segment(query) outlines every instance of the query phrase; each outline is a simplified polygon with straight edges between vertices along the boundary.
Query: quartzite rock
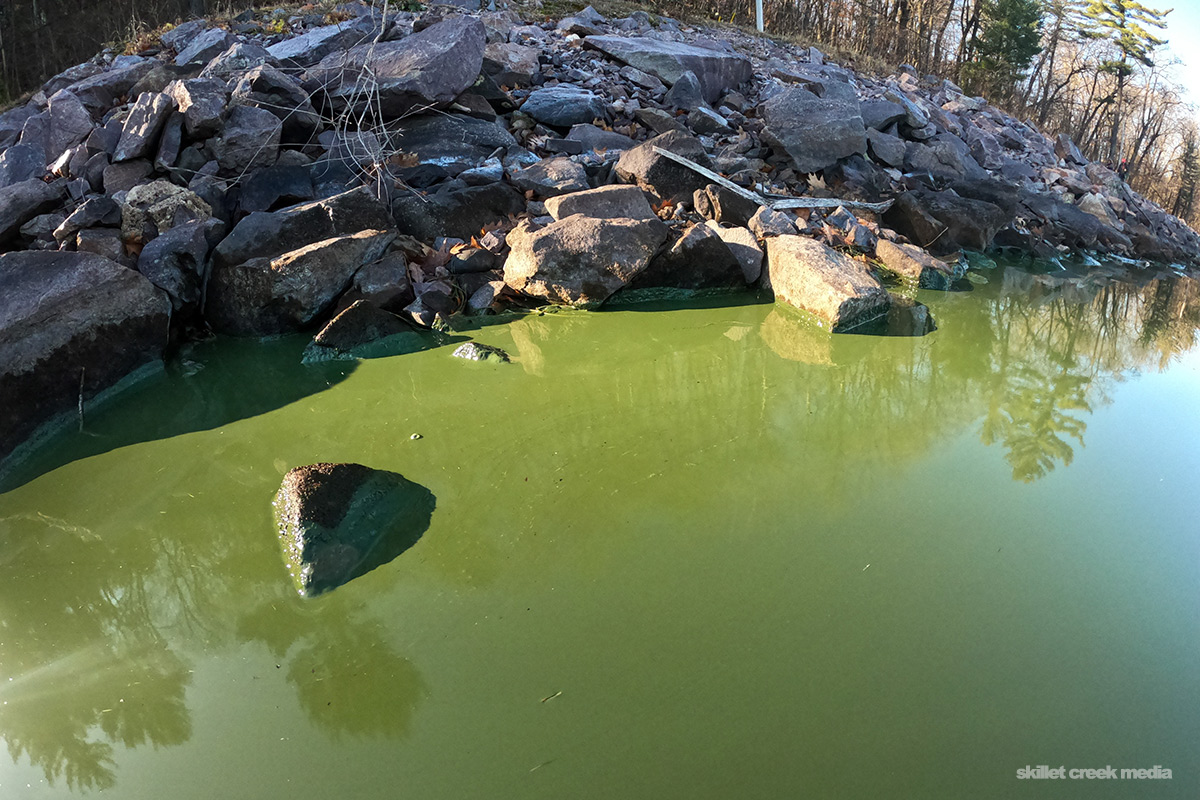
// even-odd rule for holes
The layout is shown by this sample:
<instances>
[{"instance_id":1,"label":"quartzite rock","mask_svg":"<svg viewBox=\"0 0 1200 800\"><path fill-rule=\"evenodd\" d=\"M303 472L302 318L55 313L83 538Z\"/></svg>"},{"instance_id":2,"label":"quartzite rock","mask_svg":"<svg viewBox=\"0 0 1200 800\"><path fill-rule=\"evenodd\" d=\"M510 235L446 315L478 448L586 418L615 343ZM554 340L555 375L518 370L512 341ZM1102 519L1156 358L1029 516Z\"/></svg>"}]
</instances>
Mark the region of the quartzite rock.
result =
<instances>
[{"instance_id":1,"label":"quartzite rock","mask_svg":"<svg viewBox=\"0 0 1200 800\"><path fill-rule=\"evenodd\" d=\"M753 69L750 60L738 54L683 43L636 37L608 36L589 36L584 39L585 46L598 50L620 61L658 78L668 85L675 84L686 70L694 73L702 89L705 100L715 103L726 90L735 88L752 77Z\"/></svg>"},{"instance_id":2,"label":"quartzite rock","mask_svg":"<svg viewBox=\"0 0 1200 800\"><path fill-rule=\"evenodd\" d=\"M598 188L550 198L545 201L546 212L556 220L563 219L574 214L582 214L588 217L600 219L621 219L648 220L657 219L644 190L636 186L624 185L611 185Z\"/></svg>"},{"instance_id":3,"label":"quartzite rock","mask_svg":"<svg viewBox=\"0 0 1200 800\"><path fill-rule=\"evenodd\" d=\"M668 236L668 228L660 220L599 220L576 214L534 231L525 223L509 233L508 242L511 250L504 268L505 282L517 291L555 303L574 305L593 305L601 303L643 270Z\"/></svg>"},{"instance_id":4,"label":"quartzite rock","mask_svg":"<svg viewBox=\"0 0 1200 800\"><path fill-rule=\"evenodd\" d=\"M913 245L893 243L886 240L879 240L876 246L876 256L886 269L907 280L917 284L921 288L947 291L955 279L962 276L963 269L957 269L933 257L925 251Z\"/></svg>"},{"instance_id":5,"label":"quartzite rock","mask_svg":"<svg viewBox=\"0 0 1200 800\"><path fill-rule=\"evenodd\" d=\"M272 258L322 240L348 235L364 229L386 230L393 226L392 218L386 207L364 186L335 196L273 212L255 212L244 217L213 251L213 265L215 269L241 264L254 258Z\"/></svg>"},{"instance_id":6,"label":"quartzite rock","mask_svg":"<svg viewBox=\"0 0 1200 800\"><path fill-rule=\"evenodd\" d=\"M347 51L331 54L306 74L303 86L311 92L322 92L335 108L370 109L386 116L398 116L419 105L449 103L473 84L481 71L485 41L484 26L475 18L457 15L400 40L359 45ZM369 73L372 77L370 91L364 91L362 75Z\"/></svg>"},{"instance_id":7,"label":"quartzite rock","mask_svg":"<svg viewBox=\"0 0 1200 800\"><path fill-rule=\"evenodd\" d=\"M429 490L397 473L371 469L362 465L322 463L295 468L286 474L274 501L275 515L289 572L300 595L314 596L336 588L387 563L415 544L428 526L437 501Z\"/></svg>"},{"instance_id":8,"label":"quartzite rock","mask_svg":"<svg viewBox=\"0 0 1200 800\"><path fill-rule=\"evenodd\" d=\"M690 227L667 249L657 254L643 271L634 276L628 285L629 289L660 287L692 290L742 287L746 285L741 264L721 237L706 225L698 224Z\"/></svg>"},{"instance_id":9,"label":"quartzite rock","mask_svg":"<svg viewBox=\"0 0 1200 800\"><path fill-rule=\"evenodd\" d=\"M21 441L58 415L75 411L80 397L91 398L140 367L160 360L166 344L170 305L166 297L143 276L108 259L91 254L68 252L22 252L0 254L0 359L0 459L6 458Z\"/></svg>"},{"instance_id":10,"label":"quartzite rock","mask_svg":"<svg viewBox=\"0 0 1200 800\"><path fill-rule=\"evenodd\" d=\"M138 98L125 121L120 138L113 156L113 162L122 162L154 155L157 149L159 136L171 113L175 108L175 101L170 97L161 93L145 93Z\"/></svg>"},{"instance_id":11,"label":"quartzite rock","mask_svg":"<svg viewBox=\"0 0 1200 800\"><path fill-rule=\"evenodd\" d=\"M778 236L767 240L767 265L764 284L773 290L776 298L815 315L829 324L834 332L849 330L886 315L890 304L889 294L861 263L839 253L820 242L799 236Z\"/></svg>"},{"instance_id":12,"label":"quartzite rock","mask_svg":"<svg viewBox=\"0 0 1200 800\"><path fill-rule=\"evenodd\" d=\"M841 158L866 152L866 134L854 89L846 84L832 82L826 85L825 95L820 97L804 88L792 88L779 92L761 105L760 112L767 127L763 135L768 142L791 157L795 169L800 172L816 172L831 166Z\"/></svg>"},{"instance_id":13,"label":"quartzite rock","mask_svg":"<svg viewBox=\"0 0 1200 800\"><path fill-rule=\"evenodd\" d=\"M655 147L678 154L706 168L711 168L711 163L703 146L696 138L680 131L669 131L622 153L614 168L618 177L627 182L636 182L639 186L652 192L661 199L677 202L691 199L695 191L708 185L708 179L691 169L654 151Z\"/></svg>"},{"instance_id":14,"label":"quartzite rock","mask_svg":"<svg viewBox=\"0 0 1200 800\"><path fill-rule=\"evenodd\" d=\"M0 244L5 243L17 235L22 225L39 215L47 212L58 206L65 196L65 184L61 181L46 183L36 178L18 182L0 189Z\"/></svg>"},{"instance_id":15,"label":"quartzite rock","mask_svg":"<svg viewBox=\"0 0 1200 800\"><path fill-rule=\"evenodd\" d=\"M745 227L725 227L712 219L705 224L723 240L742 268L744 281L747 286L756 282L761 274L764 254L755 235Z\"/></svg>"},{"instance_id":16,"label":"quartzite rock","mask_svg":"<svg viewBox=\"0 0 1200 800\"><path fill-rule=\"evenodd\" d=\"M214 269L207 293L206 312L214 328L222 332L245 336L265 336L298 330L315 321L350 284L355 272L365 264L377 260L395 236L395 232L364 230L352 235L326 239L276 257L255 258L238 265Z\"/></svg>"}]
</instances>

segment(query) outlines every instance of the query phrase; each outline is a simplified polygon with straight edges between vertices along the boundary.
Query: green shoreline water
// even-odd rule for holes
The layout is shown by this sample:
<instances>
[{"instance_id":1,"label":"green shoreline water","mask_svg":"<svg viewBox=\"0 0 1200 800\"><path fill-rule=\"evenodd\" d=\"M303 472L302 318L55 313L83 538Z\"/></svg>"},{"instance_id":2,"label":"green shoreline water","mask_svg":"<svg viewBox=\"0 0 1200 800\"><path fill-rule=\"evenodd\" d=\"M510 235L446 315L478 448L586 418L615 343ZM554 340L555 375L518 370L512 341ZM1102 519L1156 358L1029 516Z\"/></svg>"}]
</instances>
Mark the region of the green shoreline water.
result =
<instances>
[{"instance_id":1,"label":"green shoreline water","mask_svg":"<svg viewBox=\"0 0 1200 800\"><path fill-rule=\"evenodd\" d=\"M1200 289L1190 280L1099 290L999 269L971 293L921 293L940 329L920 339L827 334L770 305L719 297L688 308L544 314L469 332L512 353L514 365L476 364L450 358L453 346L399 357L301 367L302 339L211 343L88 420L34 458L0 502L0 734L13 758L0 762L0 798L46 798L99 789L109 797L578 797L1194 797L1200 789L1200 503L1194 490L1200 469ZM397 560L319 598L297 597L280 555L269 504L287 468L317 461L353 461L398 472L430 489L437 501L428 532ZM1016 781L1019 767L1171 767L1172 781Z\"/></svg>"}]
</instances>

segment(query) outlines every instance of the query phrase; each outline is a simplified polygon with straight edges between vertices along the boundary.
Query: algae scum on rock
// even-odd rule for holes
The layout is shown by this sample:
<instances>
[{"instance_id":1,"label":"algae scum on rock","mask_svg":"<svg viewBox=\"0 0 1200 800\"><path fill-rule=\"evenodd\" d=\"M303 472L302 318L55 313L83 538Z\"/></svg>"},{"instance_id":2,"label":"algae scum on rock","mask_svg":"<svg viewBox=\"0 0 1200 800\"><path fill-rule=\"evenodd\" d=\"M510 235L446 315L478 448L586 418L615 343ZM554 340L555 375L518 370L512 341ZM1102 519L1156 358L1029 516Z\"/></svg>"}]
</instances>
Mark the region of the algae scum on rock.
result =
<instances>
[{"instance_id":1,"label":"algae scum on rock","mask_svg":"<svg viewBox=\"0 0 1200 800\"><path fill-rule=\"evenodd\" d=\"M320 463L291 469L285 476L273 505L287 565L300 595L314 596L336 588L388 562L414 545L428 528L436 502L432 492L397 473L373 469L357 464Z\"/></svg>"}]
</instances>

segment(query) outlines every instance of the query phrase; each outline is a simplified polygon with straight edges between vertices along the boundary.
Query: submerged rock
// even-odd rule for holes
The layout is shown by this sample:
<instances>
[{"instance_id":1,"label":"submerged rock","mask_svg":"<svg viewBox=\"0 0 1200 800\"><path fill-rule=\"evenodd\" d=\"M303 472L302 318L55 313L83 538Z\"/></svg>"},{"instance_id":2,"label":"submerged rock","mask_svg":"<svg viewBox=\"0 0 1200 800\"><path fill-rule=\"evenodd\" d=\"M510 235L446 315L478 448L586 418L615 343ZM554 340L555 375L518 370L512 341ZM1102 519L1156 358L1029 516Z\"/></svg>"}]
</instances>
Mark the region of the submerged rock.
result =
<instances>
[{"instance_id":1,"label":"submerged rock","mask_svg":"<svg viewBox=\"0 0 1200 800\"><path fill-rule=\"evenodd\" d=\"M511 360L508 354L500 348L472 341L461 345L452 353L454 357L475 361L491 361L501 363L507 363Z\"/></svg>"},{"instance_id":2,"label":"submerged rock","mask_svg":"<svg viewBox=\"0 0 1200 800\"><path fill-rule=\"evenodd\" d=\"M301 596L314 596L336 588L390 561L414 545L428 528L437 500L428 489L398 474L351 463L321 463L294 468L286 474L273 504L287 567Z\"/></svg>"},{"instance_id":3,"label":"submerged rock","mask_svg":"<svg viewBox=\"0 0 1200 800\"><path fill-rule=\"evenodd\" d=\"M955 279L961 277L964 271L961 267L957 268L933 257L923 250L913 245L893 243L882 239L876 245L876 256L886 269L904 279L915 283L921 288L940 290L948 290Z\"/></svg>"},{"instance_id":4,"label":"submerged rock","mask_svg":"<svg viewBox=\"0 0 1200 800\"><path fill-rule=\"evenodd\" d=\"M315 363L332 360L347 360L393 356L416 352L439 346L445 342L445 336L435 331L417 331L399 317L380 308L369 300L357 300L331 320L314 338L306 348L302 357L303 363Z\"/></svg>"}]
</instances>

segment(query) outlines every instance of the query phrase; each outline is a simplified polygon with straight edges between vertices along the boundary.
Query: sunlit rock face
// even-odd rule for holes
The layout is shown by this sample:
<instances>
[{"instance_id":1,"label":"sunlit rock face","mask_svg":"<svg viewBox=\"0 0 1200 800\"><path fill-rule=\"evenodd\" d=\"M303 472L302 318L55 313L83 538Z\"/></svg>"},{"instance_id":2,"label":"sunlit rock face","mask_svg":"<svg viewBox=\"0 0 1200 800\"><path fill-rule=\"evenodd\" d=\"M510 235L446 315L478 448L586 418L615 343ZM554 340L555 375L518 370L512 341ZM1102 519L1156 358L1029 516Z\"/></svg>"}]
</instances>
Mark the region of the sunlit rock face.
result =
<instances>
[{"instance_id":1,"label":"sunlit rock face","mask_svg":"<svg viewBox=\"0 0 1200 800\"><path fill-rule=\"evenodd\" d=\"M358 464L317 463L292 469L286 474L274 503L286 563L300 595L314 596L336 588L388 562L415 544L428 527L435 504L434 495L427 489L393 472L372 469Z\"/></svg>"}]
</instances>

